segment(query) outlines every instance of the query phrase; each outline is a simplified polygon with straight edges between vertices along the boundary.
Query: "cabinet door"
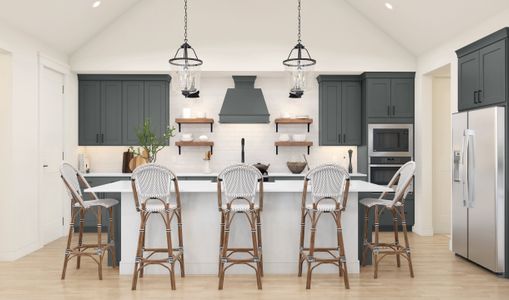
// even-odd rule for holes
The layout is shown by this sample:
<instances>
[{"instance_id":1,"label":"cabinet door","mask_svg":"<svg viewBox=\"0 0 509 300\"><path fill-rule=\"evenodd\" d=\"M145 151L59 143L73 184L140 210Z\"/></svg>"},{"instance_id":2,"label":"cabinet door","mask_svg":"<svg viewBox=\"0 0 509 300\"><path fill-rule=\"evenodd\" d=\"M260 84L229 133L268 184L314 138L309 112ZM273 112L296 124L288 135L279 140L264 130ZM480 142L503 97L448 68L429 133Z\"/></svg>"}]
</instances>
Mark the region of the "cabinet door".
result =
<instances>
[{"instance_id":1,"label":"cabinet door","mask_svg":"<svg viewBox=\"0 0 509 300\"><path fill-rule=\"evenodd\" d=\"M366 97L367 107L367 114L368 118L388 118L390 113L390 100L391 94L390 90L391 86L391 79L366 79L367 89L367 93Z\"/></svg>"},{"instance_id":2,"label":"cabinet door","mask_svg":"<svg viewBox=\"0 0 509 300\"><path fill-rule=\"evenodd\" d=\"M100 144L101 122L101 94L100 81L80 81L79 84L79 145L96 145Z\"/></svg>"},{"instance_id":3,"label":"cabinet door","mask_svg":"<svg viewBox=\"0 0 509 300\"><path fill-rule=\"evenodd\" d=\"M342 132L341 145L361 145L361 136L362 132L361 129L362 125L361 116L361 82L343 82L342 85L341 110L341 126Z\"/></svg>"},{"instance_id":4,"label":"cabinet door","mask_svg":"<svg viewBox=\"0 0 509 300\"><path fill-rule=\"evenodd\" d=\"M136 131L143 126L144 116L144 81L122 81L122 121L123 125L122 142L123 145L138 145L138 141Z\"/></svg>"},{"instance_id":5,"label":"cabinet door","mask_svg":"<svg viewBox=\"0 0 509 300\"><path fill-rule=\"evenodd\" d=\"M391 103L390 114L392 118L414 118L414 79L391 79Z\"/></svg>"},{"instance_id":6,"label":"cabinet door","mask_svg":"<svg viewBox=\"0 0 509 300\"><path fill-rule=\"evenodd\" d=\"M478 101L480 105L490 105L500 103L504 103L506 100L506 83L507 79L506 68L506 40L502 40L484 48L479 51L480 67L480 88Z\"/></svg>"},{"instance_id":7,"label":"cabinet door","mask_svg":"<svg viewBox=\"0 0 509 300\"><path fill-rule=\"evenodd\" d=\"M155 133L157 137L162 137L168 125L169 113L169 90L168 82L162 81L146 81L145 84L144 111L145 111L144 118L150 120L153 132Z\"/></svg>"},{"instance_id":8,"label":"cabinet door","mask_svg":"<svg viewBox=\"0 0 509 300\"><path fill-rule=\"evenodd\" d=\"M122 89L121 81L101 81L101 96L102 100L101 111L102 111L101 118L101 144L106 145L122 145Z\"/></svg>"},{"instance_id":9,"label":"cabinet door","mask_svg":"<svg viewBox=\"0 0 509 300\"><path fill-rule=\"evenodd\" d=\"M476 106L475 94L479 89L479 74L480 70L479 63L479 53L478 51L467 55L460 58L458 62L459 74L458 82L459 86L458 109L459 111L466 110L472 108Z\"/></svg>"},{"instance_id":10,"label":"cabinet door","mask_svg":"<svg viewBox=\"0 0 509 300\"><path fill-rule=\"evenodd\" d=\"M319 144L324 146L339 145L341 136L341 82L326 82L320 85L320 108L319 129L320 133L319 140Z\"/></svg>"}]
</instances>

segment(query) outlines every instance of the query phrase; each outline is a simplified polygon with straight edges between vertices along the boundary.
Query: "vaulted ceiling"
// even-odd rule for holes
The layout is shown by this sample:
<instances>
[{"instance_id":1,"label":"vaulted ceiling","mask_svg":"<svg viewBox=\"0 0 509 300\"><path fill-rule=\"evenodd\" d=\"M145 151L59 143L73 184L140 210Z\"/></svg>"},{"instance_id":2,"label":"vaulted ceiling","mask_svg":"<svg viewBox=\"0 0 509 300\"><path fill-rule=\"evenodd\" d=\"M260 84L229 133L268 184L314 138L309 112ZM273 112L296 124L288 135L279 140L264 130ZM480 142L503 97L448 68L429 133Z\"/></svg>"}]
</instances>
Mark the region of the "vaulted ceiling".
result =
<instances>
[{"instance_id":1,"label":"vaulted ceiling","mask_svg":"<svg viewBox=\"0 0 509 300\"><path fill-rule=\"evenodd\" d=\"M417 57L462 32L509 8L509 0L487 0L477 1L455 0L340 0L348 3L376 26L380 28ZM39 39L49 45L68 54L73 53L130 9L136 9L136 3L143 1L158 1L156 0L103 0L99 8L92 8L92 3L96 0L0 0L0 20ZM252 4L252 0L241 0L246 2L246 10ZM392 4L393 10L386 9L385 2ZM304 0L304 5L312 5L312 0ZM293 9L281 12L294 14ZM216 9L226 9L220 6ZM168 1L181 1L179 0L164 0Z\"/></svg>"},{"instance_id":2,"label":"vaulted ceiling","mask_svg":"<svg viewBox=\"0 0 509 300\"><path fill-rule=\"evenodd\" d=\"M503 10L509 9L509 0L483 0L479 1L467 0L345 0L352 6L415 55L418 56L430 50L444 42L486 20ZM393 9L389 10L384 3L390 3Z\"/></svg>"},{"instance_id":3,"label":"vaulted ceiling","mask_svg":"<svg viewBox=\"0 0 509 300\"><path fill-rule=\"evenodd\" d=\"M0 0L0 20L15 28L35 37L58 50L69 54L75 51L120 16L136 4L140 0L102 0L100 6L96 8L91 7L95 0Z\"/></svg>"}]
</instances>

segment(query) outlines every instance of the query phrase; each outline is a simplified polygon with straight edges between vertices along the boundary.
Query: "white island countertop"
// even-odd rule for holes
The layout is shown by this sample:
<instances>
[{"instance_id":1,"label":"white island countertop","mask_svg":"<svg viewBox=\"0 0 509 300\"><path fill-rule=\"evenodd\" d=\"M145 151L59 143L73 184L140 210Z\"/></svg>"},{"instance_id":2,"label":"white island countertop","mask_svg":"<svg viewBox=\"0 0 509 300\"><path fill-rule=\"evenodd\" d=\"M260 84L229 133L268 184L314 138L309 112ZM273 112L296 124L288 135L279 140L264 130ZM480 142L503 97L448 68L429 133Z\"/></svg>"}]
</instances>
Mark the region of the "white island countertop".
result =
<instances>
[{"instance_id":1,"label":"white island countertop","mask_svg":"<svg viewBox=\"0 0 509 300\"><path fill-rule=\"evenodd\" d=\"M279 193L286 192L295 193L302 192L303 188L303 182L298 180L277 180L274 182L264 182L263 186L266 193ZM217 183L209 181L191 180L186 180L184 181L179 181L179 188L181 193L215 193L217 190ZM132 193L131 181L125 180L115 182L86 189L85 192L108 193ZM387 187L359 180L351 180L349 193L365 192L369 193L386 192L390 192L393 190Z\"/></svg>"},{"instance_id":2,"label":"white island countertop","mask_svg":"<svg viewBox=\"0 0 509 300\"><path fill-rule=\"evenodd\" d=\"M89 173L84 173L83 176L88 177L121 177L130 178L132 173L110 172L93 172ZM177 177L217 177L218 172L205 173L195 172L181 172L176 173ZM304 177L306 174L306 172L302 172L301 174L295 174L287 172L276 172L272 173L268 173L267 177ZM350 177L367 177L367 175L362 173L350 173Z\"/></svg>"}]
</instances>

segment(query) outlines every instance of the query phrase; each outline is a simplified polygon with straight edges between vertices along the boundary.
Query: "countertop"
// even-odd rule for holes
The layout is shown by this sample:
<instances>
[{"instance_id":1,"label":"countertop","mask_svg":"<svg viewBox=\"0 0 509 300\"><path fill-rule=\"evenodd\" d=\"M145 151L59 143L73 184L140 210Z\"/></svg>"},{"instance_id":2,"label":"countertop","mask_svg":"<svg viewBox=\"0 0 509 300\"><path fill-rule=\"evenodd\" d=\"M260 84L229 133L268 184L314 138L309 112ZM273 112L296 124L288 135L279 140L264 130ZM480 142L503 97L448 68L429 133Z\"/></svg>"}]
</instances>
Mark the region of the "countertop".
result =
<instances>
[{"instance_id":1,"label":"countertop","mask_svg":"<svg viewBox=\"0 0 509 300\"><path fill-rule=\"evenodd\" d=\"M186 181L179 181L179 189L181 193L217 193L217 183L207 181L193 180L188 180ZM265 193L272 193L291 192L298 193L303 191L303 185L302 181L292 180L279 180L281 181L269 182L265 182L263 185ZM132 189L131 182L127 180L124 180L90 188L85 190L85 192L108 193L132 193ZM386 186L382 186L367 182L358 180L351 180L350 188L349 192L353 193L360 192L371 192L375 193L380 192L390 192L393 190Z\"/></svg>"},{"instance_id":2,"label":"countertop","mask_svg":"<svg viewBox=\"0 0 509 300\"><path fill-rule=\"evenodd\" d=\"M90 173L84 173L83 176L88 177L122 177L129 178L131 175L131 173L109 172L92 172ZM181 173L176 173L177 177L217 177L218 173L216 172L209 173L189 172L185 172ZM281 172L275 172L273 173L269 173L267 177L303 177L306 175L306 171L300 174L287 173ZM367 175L362 173L350 173L350 177L367 177Z\"/></svg>"}]
</instances>

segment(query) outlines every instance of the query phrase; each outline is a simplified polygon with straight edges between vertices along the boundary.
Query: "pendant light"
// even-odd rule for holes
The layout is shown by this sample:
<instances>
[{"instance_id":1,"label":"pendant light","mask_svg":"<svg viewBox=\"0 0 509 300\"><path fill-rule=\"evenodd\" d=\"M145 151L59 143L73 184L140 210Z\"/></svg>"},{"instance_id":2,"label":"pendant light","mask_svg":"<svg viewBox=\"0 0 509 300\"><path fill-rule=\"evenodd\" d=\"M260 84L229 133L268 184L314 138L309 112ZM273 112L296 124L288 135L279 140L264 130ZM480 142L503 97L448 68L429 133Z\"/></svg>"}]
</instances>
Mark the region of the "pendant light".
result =
<instances>
[{"instance_id":1,"label":"pendant light","mask_svg":"<svg viewBox=\"0 0 509 300\"><path fill-rule=\"evenodd\" d=\"M292 98L301 98L304 92L305 87L306 83L306 71L312 66L316 64L316 60L311 57L308 51L302 43L301 40L301 0L298 0L298 37L296 46L293 47L288 56L288 58L283 61L283 65L287 67L291 73L291 85L289 97Z\"/></svg>"},{"instance_id":2,"label":"pendant light","mask_svg":"<svg viewBox=\"0 0 509 300\"><path fill-rule=\"evenodd\" d=\"M177 67L178 76L180 89L183 95L187 98L199 98L199 93L198 86L200 73L199 68L203 63L203 61L197 57L197 55L195 51L188 42L187 35L187 0L184 0L184 42L177 50L174 57L169 60L170 64Z\"/></svg>"}]
</instances>

